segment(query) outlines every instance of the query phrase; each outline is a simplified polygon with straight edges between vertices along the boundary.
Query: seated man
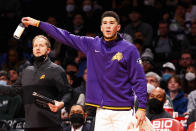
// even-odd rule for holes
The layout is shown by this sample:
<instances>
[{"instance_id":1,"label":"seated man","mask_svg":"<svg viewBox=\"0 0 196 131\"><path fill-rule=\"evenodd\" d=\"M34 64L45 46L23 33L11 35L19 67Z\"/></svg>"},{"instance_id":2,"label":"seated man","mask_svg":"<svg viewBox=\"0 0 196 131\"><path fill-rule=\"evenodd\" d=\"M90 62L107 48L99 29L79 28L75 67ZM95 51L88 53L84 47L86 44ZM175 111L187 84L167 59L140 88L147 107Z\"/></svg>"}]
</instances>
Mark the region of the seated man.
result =
<instances>
[{"instance_id":1,"label":"seated man","mask_svg":"<svg viewBox=\"0 0 196 131\"><path fill-rule=\"evenodd\" d=\"M149 96L149 98L147 108L146 115L150 121L155 119L162 118L172 118L172 116L167 112L163 109L163 106L166 100L166 95L165 90L161 89L163 88L158 87L154 89L153 89Z\"/></svg>"},{"instance_id":2,"label":"seated man","mask_svg":"<svg viewBox=\"0 0 196 131\"><path fill-rule=\"evenodd\" d=\"M70 110L69 115L69 119L71 123L68 126L64 127L63 126L63 131L90 131L91 127L91 123L90 123L86 121L87 113L86 115L85 110L83 106L78 104L74 105L73 105Z\"/></svg>"}]
</instances>

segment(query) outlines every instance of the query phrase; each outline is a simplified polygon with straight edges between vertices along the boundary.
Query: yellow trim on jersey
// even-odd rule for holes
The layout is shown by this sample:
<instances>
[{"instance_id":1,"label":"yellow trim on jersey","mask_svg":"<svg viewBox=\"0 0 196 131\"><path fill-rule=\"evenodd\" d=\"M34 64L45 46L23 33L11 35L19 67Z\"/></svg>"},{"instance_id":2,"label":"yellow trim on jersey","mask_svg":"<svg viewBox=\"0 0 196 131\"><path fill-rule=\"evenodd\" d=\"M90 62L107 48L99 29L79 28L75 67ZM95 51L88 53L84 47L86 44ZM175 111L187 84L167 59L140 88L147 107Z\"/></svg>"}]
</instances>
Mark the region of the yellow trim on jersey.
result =
<instances>
[{"instance_id":1,"label":"yellow trim on jersey","mask_svg":"<svg viewBox=\"0 0 196 131\"><path fill-rule=\"evenodd\" d=\"M99 108L101 106L97 105L88 103L85 103L85 105L93 106L94 107L98 107Z\"/></svg>"},{"instance_id":2,"label":"yellow trim on jersey","mask_svg":"<svg viewBox=\"0 0 196 131\"><path fill-rule=\"evenodd\" d=\"M137 109L140 110L146 111L146 109L140 108Z\"/></svg>"},{"instance_id":3,"label":"yellow trim on jersey","mask_svg":"<svg viewBox=\"0 0 196 131\"><path fill-rule=\"evenodd\" d=\"M132 108L130 107L115 107L103 106L104 109L119 110L130 110Z\"/></svg>"}]
</instances>

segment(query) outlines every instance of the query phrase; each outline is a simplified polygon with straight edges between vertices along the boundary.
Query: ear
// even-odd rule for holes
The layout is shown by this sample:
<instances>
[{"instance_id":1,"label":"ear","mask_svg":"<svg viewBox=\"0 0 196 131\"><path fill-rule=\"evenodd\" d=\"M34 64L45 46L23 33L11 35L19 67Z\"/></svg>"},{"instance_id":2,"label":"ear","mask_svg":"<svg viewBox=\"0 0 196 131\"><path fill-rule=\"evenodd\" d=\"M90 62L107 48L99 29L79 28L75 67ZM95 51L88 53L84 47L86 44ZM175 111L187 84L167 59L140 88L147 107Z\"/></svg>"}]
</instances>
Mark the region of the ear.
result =
<instances>
[{"instance_id":1,"label":"ear","mask_svg":"<svg viewBox=\"0 0 196 131\"><path fill-rule=\"evenodd\" d=\"M51 48L47 48L47 54L49 54L51 50Z\"/></svg>"},{"instance_id":2,"label":"ear","mask_svg":"<svg viewBox=\"0 0 196 131\"><path fill-rule=\"evenodd\" d=\"M102 33L103 32L102 25L100 25L100 29Z\"/></svg>"},{"instance_id":3,"label":"ear","mask_svg":"<svg viewBox=\"0 0 196 131\"><path fill-rule=\"evenodd\" d=\"M119 23L117 26L117 31L120 31L121 27L121 25Z\"/></svg>"}]
</instances>

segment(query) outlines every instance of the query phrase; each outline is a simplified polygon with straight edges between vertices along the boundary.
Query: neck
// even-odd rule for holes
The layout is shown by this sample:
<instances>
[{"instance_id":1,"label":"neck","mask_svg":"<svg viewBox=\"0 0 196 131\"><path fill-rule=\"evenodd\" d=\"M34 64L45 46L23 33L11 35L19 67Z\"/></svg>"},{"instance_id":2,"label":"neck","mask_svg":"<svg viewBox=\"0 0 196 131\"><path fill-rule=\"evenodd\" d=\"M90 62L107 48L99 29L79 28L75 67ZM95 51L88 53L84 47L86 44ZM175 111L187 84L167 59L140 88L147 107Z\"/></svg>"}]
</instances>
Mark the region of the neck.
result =
<instances>
[{"instance_id":1,"label":"neck","mask_svg":"<svg viewBox=\"0 0 196 131\"><path fill-rule=\"evenodd\" d=\"M104 40L108 42L116 39L117 37L117 32L113 37L109 38L104 37Z\"/></svg>"},{"instance_id":2,"label":"neck","mask_svg":"<svg viewBox=\"0 0 196 131\"><path fill-rule=\"evenodd\" d=\"M170 94L171 101L172 100L178 95L178 91L171 91Z\"/></svg>"}]
</instances>

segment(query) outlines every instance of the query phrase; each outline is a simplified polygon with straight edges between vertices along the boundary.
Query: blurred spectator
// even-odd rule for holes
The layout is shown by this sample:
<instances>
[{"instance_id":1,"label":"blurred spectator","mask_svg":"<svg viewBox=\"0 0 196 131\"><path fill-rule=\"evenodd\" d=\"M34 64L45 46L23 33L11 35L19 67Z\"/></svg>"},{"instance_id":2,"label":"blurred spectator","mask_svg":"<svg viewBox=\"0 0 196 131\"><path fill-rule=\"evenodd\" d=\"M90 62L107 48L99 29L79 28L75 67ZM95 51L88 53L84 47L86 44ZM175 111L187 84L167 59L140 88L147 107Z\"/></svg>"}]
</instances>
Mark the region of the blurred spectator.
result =
<instances>
[{"instance_id":1,"label":"blurred spectator","mask_svg":"<svg viewBox=\"0 0 196 131\"><path fill-rule=\"evenodd\" d=\"M18 70L13 68L14 69L9 69L8 72L11 84L15 83L15 82L17 79L19 75L19 74Z\"/></svg>"},{"instance_id":2,"label":"blurred spectator","mask_svg":"<svg viewBox=\"0 0 196 131\"><path fill-rule=\"evenodd\" d=\"M54 39L48 35L48 38L51 44L51 51L49 55L50 58L53 62L55 58L59 57L61 48L62 48L63 44L62 44L58 42ZM47 22L53 25L58 27L59 25L59 24L57 20L54 16L50 16L47 18Z\"/></svg>"},{"instance_id":3,"label":"blurred spectator","mask_svg":"<svg viewBox=\"0 0 196 131\"><path fill-rule=\"evenodd\" d=\"M177 73L182 79L184 77L186 70L188 66L194 64L194 60L190 51L189 50L185 50L181 52L179 61L177 67Z\"/></svg>"},{"instance_id":4,"label":"blurred spectator","mask_svg":"<svg viewBox=\"0 0 196 131\"><path fill-rule=\"evenodd\" d=\"M170 97L173 103L175 113L176 112L178 112L179 115L183 115L183 112L184 114L187 110L188 99L184 96L184 92L180 89L182 88L181 80L178 76L174 75L168 80L168 90L169 88L168 94Z\"/></svg>"},{"instance_id":5,"label":"blurred spectator","mask_svg":"<svg viewBox=\"0 0 196 131\"><path fill-rule=\"evenodd\" d=\"M175 38L170 35L169 34L169 30L168 23L164 22L159 22L158 33L159 33L158 36L154 37L153 43L152 46L153 51L154 49L155 61L156 63L161 65L162 64L166 61L170 61L176 58L177 54L177 50L178 52L180 47L181 46L177 45L177 42Z\"/></svg>"},{"instance_id":6,"label":"blurred spectator","mask_svg":"<svg viewBox=\"0 0 196 131\"><path fill-rule=\"evenodd\" d=\"M5 85L3 86L10 85L9 76L7 72L8 71L1 70L0 73L0 85Z\"/></svg>"},{"instance_id":7,"label":"blurred spectator","mask_svg":"<svg viewBox=\"0 0 196 131\"><path fill-rule=\"evenodd\" d=\"M157 87L163 88L161 87L160 86L161 77L156 73L154 72L149 72L146 74L147 86L147 91L149 95L150 93L154 88L159 88ZM169 96L166 94L166 100L165 100L163 108L168 108L173 109L173 105L171 100Z\"/></svg>"},{"instance_id":8,"label":"blurred spectator","mask_svg":"<svg viewBox=\"0 0 196 131\"><path fill-rule=\"evenodd\" d=\"M187 127L194 122L196 122L196 107L195 109L191 111L189 116L187 120ZM193 131L195 129L194 127Z\"/></svg>"},{"instance_id":9,"label":"blurred spectator","mask_svg":"<svg viewBox=\"0 0 196 131\"><path fill-rule=\"evenodd\" d=\"M20 72L25 68L30 65L32 64L26 59L25 59L22 51L18 49L10 48L12 49L9 49L6 61L5 62L2 66L3 71L4 70L8 70L12 68L17 68L19 71Z\"/></svg>"},{"instance_id":10,"label":"blurred spectator","mask_svg":"<svg viewBox=\"0 0 196 131\"><path fill-rule=\"evenodd\" d=\"M169 24L169 29L174 36L178 41L178 43L180 47L180 49L183 49L188 48L189 44L189 42L186 36L189 33L186 27L185 22L185 9L183 5L178 4L176 7L174 16L172 20L171 21L170 26Z\"/></svg>"},{"instance_id":11,"label":"blurred spectator","mask_svg":"<svg viewBox=\"0 0 196 131\"><path fill-rule=\"evenodd\" d=\"M196 56L196 19L193 23L192 21L191 28L191 30L189 36L188 34L189 45L189 49L193 55L194 56Z\"/></svg>"},{"instance_id":12,"label":"blurred spectator","mask_svg":"<svg viewBox=\"0 0 196 131\"><path fill-rule=\"evenodd\" d=\"M90 124L87 120L86 122L87 115L83 106L81 105L73 105L70 110L69 115L69 119L71 123L67 126L63 127L63 131L90 131L91 127L91 122Z\"/></svg>"},{"instance_id":13,"label":"blurred spectator","mask_svg":"<svg viewBox=\"0 0 196 131\"><path fill-rule=\"evenodd\" d=\"M11 96L4 95L0 93L0 120L9 120L14 119L14 118L20 110L22 105L22 100L21 96L18 95L13 97ZM9 77L7 72L2 70L1 72L0 70L0 86L7 86L5 87L10 88L12 87L6 85L9 85Z\"/></svg>"},{"instance_id":14,"label":"blurred spectator","mask_svg":"<svg viewBox=\"0 0 196 131\"><path fill-rule=\"evenodd\" d=\"M141 56L143 66L145 73L150 72L148 71L153 71L154 67L153 61L154 57L153 52L152 54L151 49L148 48L147 47Z\"/></svg>"},{"instance_id":15,"label":"blurred spectator","mask_svg":"<svg viewBox=\"0 0 196 131\"><path fill-rule=\"evenodd\" d=\"M188 95L191 91L196 90L196 70L195 66L191 65L189 66L188 66L186 70L185 77L182 78L184 78L183 81L184 79L183 84L183 89L185 94Z\"/></svg>"},{"instance_id":16,"label":"blurred spectator","mask_svg":"<svg viewBox=\"0 0 196 131\"><path fill-rule=\"evenodd\" d=\"M188 97L188 101L187 112L190 112L194 109L196 109L196 90L192 91L191 93L189 93Z\"/></svg>"},{"instance_id":17,"label":"blurred spectator","mask_svg":"<svg viewBox=\"0 0 196 131\"><path fill-rule=\"evenodd\" d=\"M166 100L166 95L165 91L161 88L157 87L158 88L153 89L149 96L149 98L147 108L146 116L147 116L149 120L152 120L160 118L172 118L172 116L167 112L163 109L163 106Z\"/></svg>"},{"instance_id":18,"label":"blurred spectator","mask_svg":"<svg viewBox=\"0 0 196 131\"><path fill-rule=\"evenodd\" d=\"M66 0L65 7L65 16L64 21L65 19L64 24L66 26L67 28L67 26L72 24L72 22L71 22L73 18L75 11L76 13L77 7L75 1L76 0Z\"/></svg>"},{"instance_id":19,"label":"blurred spectator","mask_svg":"<svg viewBox=\"0 0 196 131\"><path fill-rule=\"evenodd\" d=\"M190 22L195 19L196 19L196 7L194 4L193 6L192 0L181 0L178 2L182 3L182 6L183 4L186 9L185 18L186 22Z\"/></svg>"},{"instance_id":20,"label":"blurred spectator","mask_svg":"<svg viewBox=\"0 0 196 131\"><path fill-rule=\"evenodd\" d=\"M133 43L136 47L138 50L140 54L140 57L144 52L144 48L143 41L139 39L135 39Z\"/></svg>"},{"instance_id":21,"label":"blurred spectator","mask_svg":"<svg viewBox=\"0 0 196 131\"><path fill-rule=\"evenodd\" d=\"M161 78L157 73L153 72L149 72L147 73L146 73L147 87L147 89L148 94L150 94L153 89L159 87L160 87L160 82ZM148 88L148 87L152 87L150 88Z\"/></svg>"},{"instance_id":22,"label":"blurred spectator","mask_svg":"<svg viewBox=\"0 0 196 131\"><path fill-rule=\"evenodd\" d=\"M78 65L76 63L72 62L70 63L68 63L65 68L65 71L68 72L73 72L78 73Z\"/></svg>"},{"instance_id":23,"label":"blurred spectator","mask_svg":"<svg viewBox=\"0 0 196 131\"><path fill-rule=\"evenodd\" d=\"M140 9L134 8L129 14L129 18L131 21L131 23L126 26L125 25L124 32L128 34L129 34L133 37L135 32L142 32L142 33L144 37L144 46L147 47L150 45L151 45L152 40L153 36L153 31L151 25L150 25L146 23L141 20L142 15L139 10Z\"/></svg>"},{"instance_id":24,"label":"blurred spectator","mask_svg":"<svg viewBox=\"0 0 196 131\"><path fill-rule=\"evenodd\" d=\"M171 78L171 76L176 74L176 69L173 63L169 62L167 62L163 64L162 66L162 70L161 74L162 72L162 77L161 84L160 84L162 88L166 90L167 92L168 88L167 86L168 86L167 82L168 83L169 78Z\"/></svg>"},{"instance_id":25,"label":"blurred spectator","mask_svg":"<svg viewBox=\"0 0 196 131\"><path fill-rule=\"evenodd\" d=\"M78 56L77 56L74 61L78 66L78 70L79 68L77 75L78 77L82 77L82 76L87 65L87 60L85 54L80 51L77 51Z\"/></svg>"}]
</instances>

